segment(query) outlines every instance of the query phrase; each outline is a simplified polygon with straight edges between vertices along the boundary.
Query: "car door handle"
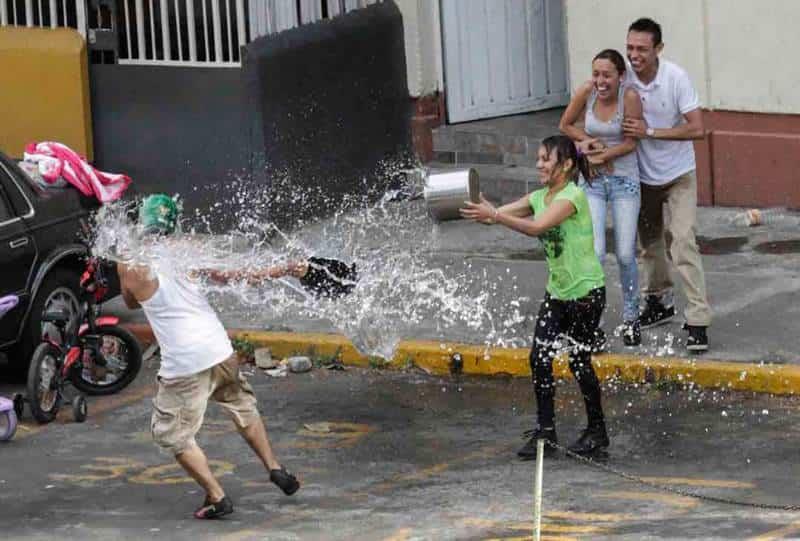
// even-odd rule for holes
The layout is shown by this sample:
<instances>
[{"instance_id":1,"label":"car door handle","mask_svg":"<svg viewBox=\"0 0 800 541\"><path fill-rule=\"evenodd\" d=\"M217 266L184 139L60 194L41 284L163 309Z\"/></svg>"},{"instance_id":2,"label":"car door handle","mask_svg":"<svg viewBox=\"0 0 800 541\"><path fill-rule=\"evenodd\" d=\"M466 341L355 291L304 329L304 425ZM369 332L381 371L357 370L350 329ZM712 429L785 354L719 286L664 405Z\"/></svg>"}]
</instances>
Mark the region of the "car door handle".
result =
<instances>
[{"instance_id":1,"label":"car door handle","mask_svg":"<svg viewBox=\"0 0 800 541\"><path fill-rule=\"evenodd\" d=\"M9 246L13 249L25 246L27 245L29 241L28 237L23 237L11 241L9 242Z\"/></svg>"}]
</instances>

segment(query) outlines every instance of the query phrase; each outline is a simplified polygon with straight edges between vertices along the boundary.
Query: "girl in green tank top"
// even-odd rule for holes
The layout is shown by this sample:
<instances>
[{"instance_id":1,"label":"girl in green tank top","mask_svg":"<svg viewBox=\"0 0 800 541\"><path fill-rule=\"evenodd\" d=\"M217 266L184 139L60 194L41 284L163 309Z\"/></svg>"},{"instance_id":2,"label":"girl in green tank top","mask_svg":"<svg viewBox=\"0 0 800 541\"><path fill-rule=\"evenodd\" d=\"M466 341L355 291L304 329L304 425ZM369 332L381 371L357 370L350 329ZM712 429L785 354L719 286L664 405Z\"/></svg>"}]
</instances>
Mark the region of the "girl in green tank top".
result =
<instances>
[{"instance_id":1,"label":"girl in green tank top","mask_svg":"<svg viewBox=\"0 0 800 541\"><path fill-rule=\"evenodd\" d=\"M485 224L501 224L526 235L539 237L544 246L549 272L546 293L537 317L530 360L536 398L538 425L524 434L530 438L518 454L523 460L536 458L536 440L544 439L551 444L546 449L549 454L555 453L557 441L555 427L554 402L555 388L552 370L553 359L564 349L568 349L570 367L580 386L587 412L588 425L576 442L569 446L569 451L589 456L609 446L602 408L600 386L591 363L591 349L597 338L600 318L605 306L604 273L594 250L592 219L585 193L576 184L579 173L590 179L588 160L584 155L579 155L574 144L568 137L557 135L544 139L538 151L537 168L543 188L509 204L496 208L481 195L481 203L466 202L461 211L462 216Z\"/></svg>"}]
</instances>

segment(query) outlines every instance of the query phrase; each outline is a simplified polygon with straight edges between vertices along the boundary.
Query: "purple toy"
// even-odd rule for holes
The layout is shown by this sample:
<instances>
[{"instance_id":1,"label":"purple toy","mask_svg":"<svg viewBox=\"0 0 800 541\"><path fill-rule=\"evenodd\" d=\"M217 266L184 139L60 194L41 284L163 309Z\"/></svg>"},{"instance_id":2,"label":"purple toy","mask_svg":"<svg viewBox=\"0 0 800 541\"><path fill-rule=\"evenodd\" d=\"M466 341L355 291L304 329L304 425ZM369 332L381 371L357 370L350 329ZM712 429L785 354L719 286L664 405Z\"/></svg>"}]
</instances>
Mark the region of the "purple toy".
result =
<instances>
[{"instance_id":1,"label":"purple toy","mask_svg":"<svg viewBox=\"0 0 800 541\"><path fill-rule=\"evenodd\" d=\"M12 439L17 429L17 414L16 414L14 401L8 399L0 396L0 441L7 441Z\"/></svg>"},{"instance_id":2,"label":"purple toy","mask_svg":"<svg viewBox=\"0 0 800 541\"><path fill-rule=\"evenodd\" d=\"M15 409L15 402L4 397L0 397L0 441L7 441L13 438L17 428L17 415ZM19 300L16 295L7 295L0 298L0 318L8 312L18 304Z\"/></svg>"},{"instance_id":3,"label":"purple toy","mask_svg":"<svg viewBox=\"0 0 800 541\"><path fill-rule=\"evenodd\" d=\"M18 305L19 299L16 295L8 295L6 296L0 297L0 317L4 316L8 312L12 309Z\"/></svg>"}]
</instances>

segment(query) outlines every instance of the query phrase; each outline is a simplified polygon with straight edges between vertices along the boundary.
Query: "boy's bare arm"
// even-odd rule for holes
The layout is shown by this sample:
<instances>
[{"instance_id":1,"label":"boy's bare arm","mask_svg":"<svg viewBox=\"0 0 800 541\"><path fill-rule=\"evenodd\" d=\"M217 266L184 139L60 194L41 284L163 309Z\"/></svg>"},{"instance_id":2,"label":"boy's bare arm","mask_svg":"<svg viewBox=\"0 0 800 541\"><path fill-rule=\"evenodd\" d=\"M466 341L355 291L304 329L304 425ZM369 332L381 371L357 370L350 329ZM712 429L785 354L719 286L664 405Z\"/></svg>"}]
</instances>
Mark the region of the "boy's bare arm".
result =
<instances>
[{"instance_id":1,"label":"boy's bare arm","mask_svg":"<svg viewBox=\"0 0 800 541\"><path fill-rule=\"evenodd\" d=\"M225 270L203 269L195 272L199 275L207 277L211 281L221 284L226 284L231 282L244 281L256 285L268 280L282 277L288 275L298 278L302 278L308 270L308 261L291 261L285 264L274 265L260 269L254 270Z\"/></svg>"},{"instance_id":2,"label":"boy's bare arm","mask_svg":"<svg viewBox=\"0 0 800 541\"><path fill-rule=\"evenodd\" d=\"M141 266L129 266L121 263L117 265L120 278L121 293L128 308L132 309L141 308L140 301L147 300L154 294L158 287L158 280L152 276L149 268Z\"/></svg>"}]
</instances>

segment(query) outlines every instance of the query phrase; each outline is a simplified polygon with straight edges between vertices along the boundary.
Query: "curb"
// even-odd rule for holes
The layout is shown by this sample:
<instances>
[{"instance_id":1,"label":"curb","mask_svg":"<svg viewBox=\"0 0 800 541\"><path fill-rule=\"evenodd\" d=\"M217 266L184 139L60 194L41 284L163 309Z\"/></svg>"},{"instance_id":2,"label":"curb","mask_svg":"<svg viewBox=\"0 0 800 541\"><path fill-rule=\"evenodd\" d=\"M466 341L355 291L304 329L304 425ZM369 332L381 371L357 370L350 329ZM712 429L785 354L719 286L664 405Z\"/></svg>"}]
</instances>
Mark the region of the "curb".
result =
<instances>
[{"instance_id":1,"label":"curb","mask_svg":"<svg viewBox=\"0 0 800 541\"><path fill-rule=\"evenodd\" d=\"M273 355L279 357L304 354L314 357L339 358L343 364L352 366L403 369L417 367L430 374L443 375L451 373L452 357L456 352L460 355L463 363L460 373L470 375L527 377L531 375L528 358L529 350L518 348L487 348L483 346L446 342L407 340L400 343L393 358L389 361L363 355L343 336L334 334L277 332L237 329L229 329L228 334L233 338L245 339L259 347L269 347ZM734 362L672 357L661 357L608 353L593 356L592 361L599 379L639 383L669 382L695 385L705 388L718 388L781 395L800 394L800 366L759 363ZM142 342L154 342L152 330L147 324L124 324ZM560 356L552 363L555 377L561 379L572 378L565 356Z\"/></svg>"}]
</instances>

